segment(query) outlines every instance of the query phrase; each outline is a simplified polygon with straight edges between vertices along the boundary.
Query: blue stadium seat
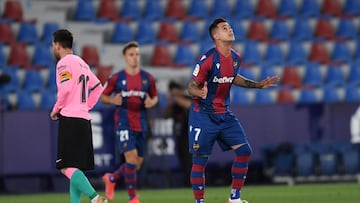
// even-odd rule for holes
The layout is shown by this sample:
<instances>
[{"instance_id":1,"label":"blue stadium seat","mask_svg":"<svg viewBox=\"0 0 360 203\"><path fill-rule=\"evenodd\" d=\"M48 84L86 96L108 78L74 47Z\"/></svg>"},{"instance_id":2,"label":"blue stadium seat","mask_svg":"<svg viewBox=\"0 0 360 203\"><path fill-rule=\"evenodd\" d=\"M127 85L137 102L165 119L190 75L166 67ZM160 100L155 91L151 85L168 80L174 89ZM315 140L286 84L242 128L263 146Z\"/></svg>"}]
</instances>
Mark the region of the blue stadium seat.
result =
<instances>
[{"instance_id":1,"label":"blue stadium seat","mask_svg":"<svg viewBox=\"0 0 360 203\"><path fill-rule=\"evenodd\" d=\"M256 80L256 78L252 68L243 68L241 66L238 73L243 76L247 78L252 80Z\"/></svg>"},{"instance_id":2,"label":"blue stadium seat","mask_svg":"<svg viewBox=\"0 0 360 203\"><path fill-rule=\"evenodd\" d=\"M314 90L310 89L303 89L302 91L301 89L300 95L298 101L300 103L317 103L318 101L317 95L316 94Z\"/></svg>"},{"instance_id":3,"label":"blue stadium seat","mask_svg":"<svg viewBox=\"0 0 360 203\"><path fill-rule=\"evenodd\" d=\"M320 66L318 64L314 63L310 63L306 65L305 71L303 79L303 83L304 85L317 86L322 86L323 84L323 77L320 70Z\"/></svg>"},{"instance_id":4,"label":"blue stadium seat","mask_svg":"<svg viewBox=\"0 0 360 203\"><path fill-rule=\"evenodd\" d=\"M348 79L347 83L350 85L360 85L360 62L356 62L358 63L354 63L350 66L350 70Z\"/></svg>"},{"instance_id":5,"label":"blue stadium seat","mask_svg":"<svg viewBox=\"0 0 360 203\"><path fill-rule=\"evenodd\" d=\"M0 66L1 68L5 66L6 64L6 59L3 49L3 45L4 44L0 43Z\"/></svg>"},{"instance_id":6,"label":"blue stadium seat","mask_svg":"<svg viewBox=\"0 0 360 203\"><path fill-rule=\"evenodd\" d=\"M214 18L220 17L227 18L231 15L231 9L228 0L215 0L213 3L213 7L212 9L211 16Z\"/></svg>"},{"instance_id":7,"label":"blue stadium seat","mask_svg":"<svg viewBox=\"0 0 360 203\"><path fill-rule=\"evenodd\" d=\"M51 52L51 51L50 47L44 44L42 44L38 43L35 48L34 57L33 55L33 60L32 64L36 66L49 67L51 67L53 64L54 66L54 58Z\"/></svg>"},{"instance_id":8,"label":"blue stadium seat","mask_svg":"<svg viewBox=\"0 0 360 203\"><path fill-rule=\"evenodd\" d=\"M153 25L153 21L143 20L139 22L137 27L138 27L137 31L136 40L141 44L152 44L156 42L156 34Z\"/></svg>"},{"instance_id":9,"label":"blue stadium seat","mask_svg":"<svg viewBox=\"0 0 360 203\"><path fill-rule=\"evenodd\" d=\"M356 41L356 47L354 57L355 57L354 60L360 62L360 39L359 37Z\"/></svg>"},{"instance_id":10,"label":"blue stadium seat","mask_svg":"<svg viewBox=\"0 0 360 203\"><path fill-rule=\"evenodd\" d=\"M348 85L350 86L346 86L345 91L345 102L360 102L360 88L358 86Z\"/></svg>"},{"instance_id":11,"label":"blue stadium seat","mask_svg":"<svg viewBox=\"0 0 360 203\"><path fill-rule=\"evenodd\" d=\"M189 6L188 16L193 17L204 19L206 19L209 15L208 8L206 2L206 0L192 0Z\"/></svg>"},{"instance_id":12,"label":"blue stadium seat","mask_svg":"<svg viewBox=\"0 0 360 203\"><path fill-rule=\"evenodd\" d=\"M267 64L263 66L262 66L260 70L260 73L259 80L262 80L266 78L267 77L273 76L277 75L277 74L274 67Z\"/></svg>"},{"instance_id":13,"label":"blue stadium seat","mask_svg":"<svg viewBox=\"0 0 360 203\"><path fill-rule=\"evenodd\" d=\"M18 74L19 68L14 66L4 66L6 67L2 68L3 72L4 73L10 76L11 80L10 79L10 83L9 83L4 86L8 86L12 88L16 88L16 89L20 88L20 83L21 83L19 79Z\"/></svg>"},{"instance_id":14,"label":"blue stadium seat","mask_svg":"<svg viewBox=\"0 0 360 203\"><path fill-rule=\"evenodd\" d=\"M328 85L340 86L345 85L345 79L344 74L341 69L340 67L334 66L329 66L327 71L326 82Z\"/></svg>"},{"instance_id":15,"label":"blue stadium seat","mask_svg":"<svg viewBox=\"0 0 360 203\"><path fill-rule=\"evenodd\" d=\"M312 40L313 36L313 32L310 26L309 21L307 18L297 18L292 32L292 39L299 41L305 41Z\"/></svg>"},{"instance_id":16,"label":"blue stadium seat","mask_svg":"<svg viewBox=\"0 0 360 203\"><path fill-rule=\"evenodd\" d=\"M345 19L341 19L337 28L336 35L341 38L348 39L355 39L357 31L356 32L356 27L352 19L348 19L344 18Z\"/></svg>"},{"instance_id":17,"label":"blue stadium seat","mask_svg":"<svg viewBox=\"0 0 360 203\"><path fill-rule=\"evenodd\" d=\"M144 14L144 18L148 20L159 20L163 19L164 15L164 9L161 3L161 1L146 1Z\"/></svg>"},{"instance_id":18,"label":"blue stadium seat","mask_svg":"<svg viewBox=\"0 0 360 203\"><path fill-rule=\"evenodd\" d=\"M247 90L244 88L236 86L232 86L231 89L231 95L230 100L232 104L249 104L251 103L250 99L247 94Z\"/></svg>"},{"instance_id":19,"label":"blue stadium seat","mask_svg":"<svg viewBox=\"0 0 360 203\"><path fill-rule=\"evenodd\" d=\"M352 62L352 54L350 49L346 43L342 42L337 42L334 47L331 58L332 58L332 61L343 63L349 63L351 60Z\"/></svg>"},{"instance_id":20,"label":"blue stadium seat","mask_svg":"<svg viewBox=\"0 0 360 203\"><path fill-rule=\"evenodd\" d=\"M119 22L115 24L115 26L112 37L112 43L126 43L133 40L133 34L130 25L126 23L120 22Z\"/></svg>"},{"instance_id":21,"label":"blue stadium seat","mask_svg":"<svg viewBox=\"0 0 360 203\"><path fill-rule=\"evenodd\" d=\"M26 91L19 91L17 95L17 109L20 110L34 110L36 107L35 103L32 97L32 96L33 95Z\"/></svg>"},{"instance_id":22,"label":"blue stadium seat","mask_svg":"<svg viewBox=\"0 0 360 203\"><path fill-rule=\"evenodd\" d=\"M243 63L248 64L259 64L262 62L262 58L258 45L259 44L255 41L246 41L244 46L243 57Z\"/></svg>"},{"instance_id":23,"label":"blue stadium seat","mask_svg":"<svg viewBox=\"0 0 360 203\"><path fill-rule=\"evenodd\" d=\"M139 1L137 0L124 0L121 12L121 16L124 18L128 18L130 19L137 20L141 18L141 10L139 5Z\"/></svg>"},{"instance_id":24,"label":"blue stadium seat","mask_svg":"<svg viewBox=\"0 0 360 203\"><path fill-rule=\"evenodd\" d=\"M236 19L250 18L254 16L254 9L251 3L251 1L237 0L236 1L235 9L233 11L233 17L238 18Z\"/></svg>"},{"instance_id":25,"label":"blue stadium seat","mask_svg":"<svg viewBox=\"0 0 360 203\"><path fill-rule=\"evenodd\" d=\"M285 41L289 40L290 36L288 27L285 21L281 20L275 20L272 26L270 35L271 39L281 41Z\"/></svg>"},{"instance_id":26,"label":"blue stadium seat","mask_svg":"<svg viewBox=\"0 0 360 203\"><path fill-rule=\"evenodd\" d=\"M213 47L214 47L213 41L209 39L204 39L206 40L202 40L200 43L199 54L203 54Z\"/></svg>"},{"instance_id":27,"label":"blue stadium seat","mask_svg":"<svg viewBox=\"0 0 360 203\"><path fill-rule=\"evenodd\" d=\"M359 16L360 14L360 1L358 0L346 0L343 11L345 14L355 16Z\"/></svg>"},{"instance_id":28,"label":"blue stadium seat","mask_svg":"<svg viewBox=\"0 0 360 203\"><path fill-rule=\"evenodd\" d=\"M288 17L293 17L297 15L297 9L296 0L281 0L279 5L278 8L278 14L279 16Z\"/></svg>"},{"instance_id":29,"label":"blue stadium seat","mask_svg":"<svg viewBox=\"0 0 360 203\"><path fill-rule=\"evenodd\" d=\"M320 14L320 7L317 1L311 0L303 0L302 3L301 9L300 10L300 14L304 17L318 17Z\"/></svg>"},{"instance_id":30,"label":"blue stadium seat","mask_svg":"<svg viewBox=\"0 0 360 203\"><path fill-rule=\"evenodd\" d=\"M274 99L272 98L270 93L271 91L272 90L265 89L261 89L259 90L255 90L255 96L254 103L259 104L272 104L274 103Z\"/></svg>"},{"instance_id":31,"label":"blue stadium seat","mask_svg":"<svg viewBox=\"0 0 360 203\"><path fill-rule=\"evenodd\" d=\"M52 109L54 105L56 102L57 98L56 91L49 90L45 90L40 93L42 93L41 97L40 108L45 109Z\"/></svg>"},{"instance_id":32,"label":"blue stadium seat","mask_svg":"<svg viewBox=\"0 0 360 203\"><path fill-rule=\"evenodd\" d=\"M353 174L351 175L358 174L360 171L360 158L359 151L355 149L350 149L352 150L344 151L341 155L344 167L344 173L347 174Z\"/></svg>"},{"instance_id":33,"label":"blue stadium seat","mask_svg":"<svg viewBox=\"0 0 360 203\"><path fill-rule=\"evenodd\" d=\"M46 83L46 87L49 91L53 91L56 92L57 90L56 77L56 73L55 68L51 68L49 69L49 73Z\"/></svg>"},{"instance_id":34,"label":"blue stadium seat","mask_svg":"<svg viewBox=\"0 0 360 203\"><path fill-rule=\"evenodd\" d=\"M39 41L38 39L38 35L36 27L33 23L29 22L25 22L21 23L18 33L17 38L17 39L20 43L21 42L32 44L34 44Z\"/></svg>"},{"instance_id":35,"label":"blue stadium seat","mask_svg":"<svg viewBox=\"0 0 360 203\"><path fill-rule=\"evenodd\" d=\"M292 175L292 172L295 160L294 159L294 155L291 153L280 153L275 157L274 164L274 173L277 175L281 175L283 176Z\"/></svg>"},{"instance_id":36,"label":"blue stadium seat","mask_svg":"<svg viewBox=\"0 0 360 203\"><path fill-rule=\"evenodd\" d=\"M303 152L305 153L297 153L296 156L296 175L299 176L304 177L309 176L314 174L315 165L314 160L314 156L312 153L308 152Z\"/></svg>"},{"instance_id":37,"label":"blue stadium seat","mask_svg":"<svg viewBox=\"0 0 360 203\"><path fill-rule=\"evenodd\" d=\"M54 32L60 28L58 24L53 22L48 22L43 25L43 26L42 41L44 44L51 45L53 40L53 35L52 37L53 32Z\"/></svg>"},{"instance_id":38,"label":"blue stadium seat","mask_svg":"<svg viewBox=\"0 0 360 203\"><path fill-rule=\"evenodd\" d=\"M178 45L177 48L175 55L174 60L175 65L184 66L193 66L195 58L191 47L190 45Z\"/></svg>"},{"instance_id":39,"label":"blue stadium seat","mask_svg":"<svg viewBox=\"0 0 360 203\"><path fill-rule=\"evenodd\" d=\"M334 103L341 102L342 100L342 99L336 89L336 87L327 85L323 89L323 102L328 103Z\"/></svg>"},{"instance_id":40,"label":"blue stadium seat","mask_svg":"<svg viewBox=\"0 0 360 203\"><path fill-rule=\"evenodd\" d=\"M233 30L235 38L235 42L241 42L245 40L246 40L246 32L243 26L241 21L237 19L230 20L230 24Z\"/></svg>"},{"instance_id":41,"label":"blue stadium seat","mask_svg":"<svg viewBox=\"0 0 360 203\"><path fill-rule=\"evenodd\" d=\"M79 21L92 21L96 20L96 11L92 1L84 0L78 0L75 13L74 20Z\"/></svg>"},{"instance_id":42,"label":"blue stadium seat","mask_svg":"<svg viewBox=\"0 0 360 203\"><path fill-rule=\"evenodd\" d=\"M333 175L337 174L337 167L339 163L338 163L336 155L333 151L328 151L328 152L320 154L319 156L319 160L321 169L321 175Z\"/></svg>"},{"instance_id":43,"label":"blue stadium seat","mask_svg":"<svg viewBox=\"0 0 360 203\"><path fill-rule=\"evenodd\" d=\"M25 74L23 87L24 87L25 90L30 91L38 91L42 89L44 87L42 78L40 72L35 70L27 70Z\"/></svg>"},{"instance_id":44,"label":"blue stadium seat","mask_svg":"<svg viewBox=\"0 0 360 203\"><path fill-rule=\"evenodd\" d=\"M302 65L306 63L307 61L307 54L301 42L293 41L292 41L289 48L287 58L287 63L291 65Z\"/></svg>"},{"instance_id":45,"label":"blue stadium seat","mask_svg":"<svg viewBox=\"0 0 360 203\"><path fill-rule=\"evenodd\" d=\"M284 59L285 59L282 49L280 45L281 44L268 44L267 46L266 53L264 58L264 62L270 65L283 65L285 61Z\"/></svg>"},{"instance_id":46,"label":"blue stadium seat","mask_svg":"<svg viewBox=\"0 0 360 203\"><path fill-rule=\"evenodd\" d=\"M191 42L196 42L200 40L200 31L197 23L195 22L184 22L181 31L180 38L182 41Z\"/></svg>"}]
</instances>

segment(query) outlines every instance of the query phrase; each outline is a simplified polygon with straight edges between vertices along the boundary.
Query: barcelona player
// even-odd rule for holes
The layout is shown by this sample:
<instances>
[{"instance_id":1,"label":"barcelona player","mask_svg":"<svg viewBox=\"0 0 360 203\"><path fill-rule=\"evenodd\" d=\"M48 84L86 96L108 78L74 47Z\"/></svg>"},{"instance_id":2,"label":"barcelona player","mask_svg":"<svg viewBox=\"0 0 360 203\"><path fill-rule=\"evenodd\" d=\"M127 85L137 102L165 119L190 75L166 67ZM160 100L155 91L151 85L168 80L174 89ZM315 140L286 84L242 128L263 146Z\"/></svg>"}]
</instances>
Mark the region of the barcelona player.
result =
<instances>
[{"instance_id":1,"label":"barcelona player","mask_svg":"<svg viewBox=\"0 0 360 203\"><path fill-rule=\"evenodd\" d=\"M111 76L107 82L106 86L101 98L104 103L116 105L115 120L115 124L116 138L120 152L124 153L126 163L122 164L119 169L112 173L107 173L102 177L105 184L105 192L108 199L112 200L114 197L114 191L116 183L121 177L124 177L125 184L128 191L129 199L129 203L138 203L139 199L135 192L136 186L136 171L139 170L142 164L145 151L145 139L147 127L146 109L153 107L157 104L158 100L157 91L155 81L152 75L144 70L140 69L140 61L139 46L137 42L130 42L123 47L123 57L127 65L125 69Z\"/></svg>"},{"instance_id":2,"label":"barcelona player","mask_svg":"<svg viewBox=\"0 0 360 203\"><path fill-rule=\"evenodd\" d=\"M57 153L56 167L70 180L70 203L81 203L81 194L85 194L91 201L91 203L101 203L108 201L104 198L99 196L87 179L82 170L89 170L94 169L94 159L92 133L89 110L91 110L97 102L103 90L103 88L99 80L91 71L88 65L79 57L73 54L72 50L73 40L73 36L71 32L63 30L58 30L53 33L53 53L58 62L56 66L56 81L58 90L57 95L57 100L50 115L52 120L59 120L58 132Z\"/></svg>"},{"instance_id":3,"label":"barcelona player","mask_svg":"<svg viewBox=\"0 0 360 203\"><path fill-rule=\"evenodd\" d=\"M189 147L193 157L190 179L196 203L203 203L205 190L205 168L213 147L215 140L223 150L232 150L236 153L231 170L232 178L232 188L228 203L243 203L247 201L241 201L241 190L244 184L248 168L248 164L251 153L251 148L241 124L229 108L229 94L231 85L235 85L246 88L265 88L274 86L281 79L276 76L269 77L259 82L252 81L238 74L241 59L238 53L231 48L235 39L232 29L228 22L222 18L216 18L209 27L209 33L216 46L200 57L193 70L192 75L192 80L189 82L188 89L189 94L193 96L193 99L189 114Z\"/></svg>"}]
</instances>

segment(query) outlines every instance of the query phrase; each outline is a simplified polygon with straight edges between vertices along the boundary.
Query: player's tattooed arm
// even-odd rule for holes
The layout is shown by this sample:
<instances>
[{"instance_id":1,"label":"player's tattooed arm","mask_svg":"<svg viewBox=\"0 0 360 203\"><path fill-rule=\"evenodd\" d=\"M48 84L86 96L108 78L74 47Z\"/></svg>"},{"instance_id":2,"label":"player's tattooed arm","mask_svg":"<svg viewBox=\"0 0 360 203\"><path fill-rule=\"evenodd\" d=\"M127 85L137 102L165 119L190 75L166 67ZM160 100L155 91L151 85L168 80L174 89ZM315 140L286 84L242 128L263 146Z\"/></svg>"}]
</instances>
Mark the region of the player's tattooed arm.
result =
<instances>
[{"instance_id":1,"label":"player's tattooed arm","mask_svg":"<svg viewBox=\"0 0 360 203\"><path fill-rule=\"evenodd\" d=\"M273 87L277 85L273 83L275 83L280 81L280 79L278 76L274 76L268 77L263 80L259 82L254 81L246 78L240 75L237 75L235 78L233 83L238 86L244 87L247 88L264 88Z\"/></svg>"},{"instance_id":2,"label":"player's tattooed arm","mask_svg":"<svg viewBox=\"0 0 360 203\"><path fill-rule=\"evenodd\" d=\"M199 97L203 99L205 99L207 95L208 90L207 87L207 82L201 84L194 80L191 80L189 84L188 85L188 93L192 96Z\"/></svg>"},{"instance_id":3,"label":"player's tattooed arm","mask_svg":"<svg viewBox=\"0 0 360 203\"><path fill-rule=\"evenodd\" d=\"M234 84L241 87L250 88L261 88L259 82L254 81L246 78L240 75L237 75L234 80L233 83Z\"/></svg>"}]
</instances>

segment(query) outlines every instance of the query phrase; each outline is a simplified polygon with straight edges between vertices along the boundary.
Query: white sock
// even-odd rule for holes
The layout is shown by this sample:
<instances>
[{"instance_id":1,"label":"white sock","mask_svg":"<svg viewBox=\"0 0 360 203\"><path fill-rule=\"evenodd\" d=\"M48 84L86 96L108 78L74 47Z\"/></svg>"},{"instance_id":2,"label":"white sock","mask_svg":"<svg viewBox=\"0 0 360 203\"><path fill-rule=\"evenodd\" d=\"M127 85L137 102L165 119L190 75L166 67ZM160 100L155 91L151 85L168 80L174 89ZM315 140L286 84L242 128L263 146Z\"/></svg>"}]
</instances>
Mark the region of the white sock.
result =
<instances>
[{"instance_id":1,"label":"white sock","mask_svg":"<svg viewBox=\"0 0 360 203\"><path fill-rule=\"evenodd\" d=\"M92 203L97 203L99 196L98 194L97 196L92 199L91 202Z\"/></svg>"}]
</instances>

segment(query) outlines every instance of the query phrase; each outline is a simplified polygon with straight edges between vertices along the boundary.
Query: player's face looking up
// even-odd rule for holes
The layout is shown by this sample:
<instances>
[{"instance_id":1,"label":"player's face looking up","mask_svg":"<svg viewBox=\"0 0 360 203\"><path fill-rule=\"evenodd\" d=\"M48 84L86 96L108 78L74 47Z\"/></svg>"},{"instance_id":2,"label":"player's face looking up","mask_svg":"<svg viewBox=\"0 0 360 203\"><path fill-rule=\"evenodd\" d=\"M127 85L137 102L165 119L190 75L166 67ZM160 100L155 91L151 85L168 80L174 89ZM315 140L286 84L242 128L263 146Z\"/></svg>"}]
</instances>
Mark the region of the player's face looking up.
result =
<instances>
[{"instance_id":1,"label":"player's face looking up","mask_svg":"<svg viewBox=\"0 0 360 203\"><path fill-rule=\"evenodd\" d=\"M217 25L217 29L215 30L214 37L215 40L218 40L226 42L233 42L235 39L235 37L232 29L230 25L226 22L222 22Z\"/></svg>"},{"instance_id":2,"label":"player's face looking up","mask_svg":"<svg viewBox=\"0 0 360 203\"><path fill-rule=\"evenodd\" d=\"M137 47L132 47L128 49L127 49L124 55L124 59L128 66L134 68L135 68L139 67L140 63L140 57L139 48Z\"/></svg>"}]
</instances>

